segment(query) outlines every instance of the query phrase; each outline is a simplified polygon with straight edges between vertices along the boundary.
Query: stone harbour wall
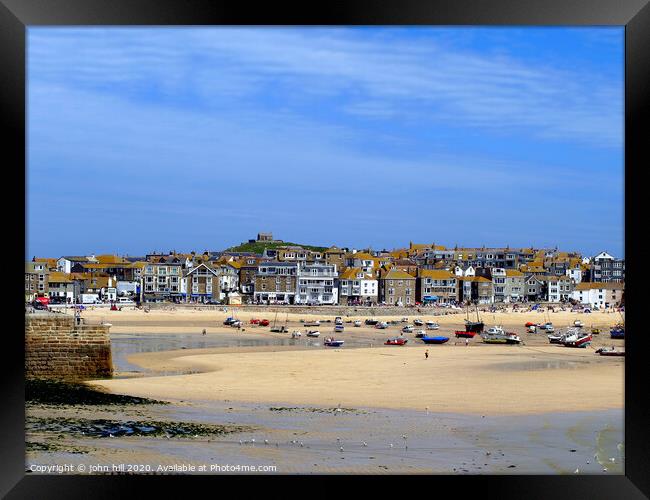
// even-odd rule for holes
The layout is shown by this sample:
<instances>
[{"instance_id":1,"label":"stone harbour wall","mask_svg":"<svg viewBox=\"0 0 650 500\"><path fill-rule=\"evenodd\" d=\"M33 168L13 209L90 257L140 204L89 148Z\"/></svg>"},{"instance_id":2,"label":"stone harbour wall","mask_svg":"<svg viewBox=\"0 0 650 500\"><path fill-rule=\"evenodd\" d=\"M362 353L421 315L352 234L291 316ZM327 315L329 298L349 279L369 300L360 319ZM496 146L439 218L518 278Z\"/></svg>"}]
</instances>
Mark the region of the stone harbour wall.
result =
<instances>
[{"instance_id":1,"label":"stone harbour wall","mask_svg":"<svg viewBox=\"0 0 650 500\"><path fill-rule=\"evenodd\" d=\"M75 325L75 317L60 314L35 313L25 315L25 378L42 378L75 381L109 377L113 374L109 329L107 325Z\"/></svg>"}]
</instances>

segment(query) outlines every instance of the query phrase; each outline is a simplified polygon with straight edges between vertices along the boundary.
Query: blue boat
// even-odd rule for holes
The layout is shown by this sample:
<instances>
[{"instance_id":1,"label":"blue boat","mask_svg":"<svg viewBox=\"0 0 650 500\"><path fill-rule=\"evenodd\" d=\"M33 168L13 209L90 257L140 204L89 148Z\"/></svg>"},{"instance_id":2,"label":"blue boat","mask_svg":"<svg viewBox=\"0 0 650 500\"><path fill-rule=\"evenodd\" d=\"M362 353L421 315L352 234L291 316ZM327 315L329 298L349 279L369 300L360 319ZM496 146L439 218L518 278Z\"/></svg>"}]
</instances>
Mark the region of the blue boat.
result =
<instances>
[{"instance_id":1,"label":"blue boat","mask_svg":"<svg viewBox=\"0 0 650 500\"><path fill-rule=\"evenodd\" d=\"M610 337L613 339L624 339L625 331L624 327L613 327L610 331Z\"/></svg>"},{"instance_id":2,"label":"blue boat","mask_svg":"<svg viewBox=\"0 0 650 500\"><path fill-rule=\"evenodd\" d=\"M439 336L432 337L424 336L426 337L421 337L421 339L424 343L429 344L442 344L448 341L449 341L449 337Z\"/></svg>"},{"instance_id":3,"label":"blue boat","mask_svg":"<svg viewBox=\"0 0 650 500\"><path fill-rule=\"evenodd\" d=\"M325 340L324 344L325 346L334 347L340 347L344 344L344 340L337 340L330 338L329 338Z\"/></svg>"}]
</instances>

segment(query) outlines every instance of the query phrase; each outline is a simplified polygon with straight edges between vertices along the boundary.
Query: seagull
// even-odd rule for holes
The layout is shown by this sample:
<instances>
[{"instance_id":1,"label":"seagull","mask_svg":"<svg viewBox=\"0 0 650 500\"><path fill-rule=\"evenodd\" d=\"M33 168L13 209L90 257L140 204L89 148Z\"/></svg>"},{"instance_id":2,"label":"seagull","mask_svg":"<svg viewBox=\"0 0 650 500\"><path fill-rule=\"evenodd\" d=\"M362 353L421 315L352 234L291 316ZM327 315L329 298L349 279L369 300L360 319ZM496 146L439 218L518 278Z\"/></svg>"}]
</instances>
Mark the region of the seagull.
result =
<instances>
[{"instance_id":1,"label":"seagull","mask_svg":"<svg viewBox=\"0 0 650 500\"><path fill-rule=\"evenodd\" d=\"M588 464L590 464L590 461L588 460L585 462Z\"/></svg>"},{"instance_id":2,"label":"seagull","mask_svg":"<svg viewBox=\"0 0 650 500\"><path fill-rule=\"evenodd\" d=\"M240 438L239 443L241 446L243 443L243 442Z\"/></svg>"},{"instance_id":3,"label":"seagull","mask_svg":"<svg viewBox=\"0 0 650 500\"><path fill-rule=\"evenodd\" d=\"M407 439L407 435L402 435L402 437L405 441Z\"/></svg>"},{"instance_id":4,"label":"seagull","mask_svg":"<svg viewBox=\"0 0 650 500\"><path fill-rule=\"evenodd\" d=\"M488 451L486 452L486 456L488 456L492 454L490 453L492 452Z\"/></svg>"},{"instance_id":5,"label":"seagull","mask_svg":"<svg viewBox=\"0 0 650 500\"><path fill-rule=\"evenodd\" d=\"M109 433L109 437L112 438L116 437L112 434L110 433Z\"/></svg>"},{"instance_id":6,"label":"seagull","mask_svg":"<svg viewBox=\"0 0 650 500\"><path fill-rule=\"evenodd\" d=\"M343 452L344 450L342 446L340 448L340 452Z\"/></svg>"},{"instance_id":7,"label":"seagull","mask_svg":"<svg viewBox=\"0 0 650 500\"><path fill-rule=\"evenodd\" d=\"M254 444L255 443L255 439L253 437L251 440L252 441L250 442Z\"/></svg>"},{"instance_id":8,"label":"seagull","mask_svg":"<svg viewBox=\"0 0 650 500\"><path fill-rule=\"evenodd\" d=\"M300 442L300 446L303 447L304 447L304 446L303 442Z\"/></svg>"},{"instance_id":9,"label":"seagull","mask_svg":"<svg viewBox=\"0 0 650 500\"><path fill-rule=\"evenodd\" d=\"M368 443L364 442L362 443L364 447L367 447L367 444Z\"/></svg>"},{"instance_id":10,"label":"seagull","mask_svg":"<svg viewBox=\"0 0 650 500\"><path fill-rule=\"evenodd\" d=\"M338 437L336 438L337 442L340 442L340 437Z\"/></svg>"},{"instance_id":11,"label":"seagull","mask_svg":"<svg viewBox=\"0 0 650 500\"><path fill-rule=\"evenodd\" d=\"M264 442L265 445L268 445L269 443L267 439L265 439Z\"/></svg>"},{"instance_id":12,"label":"seagull","mask_svg":"<svg viewBox=\"0 0 650 500\"><path fill-rule=\"evenodd\" d=\"M579 468L575 468L577 469L573 472L576 474L580 473L579 472Z\"/></svg>"},{"instance_id":13,"label":"seagull","mask_svg":"<svg viewBox=\"0 0 650 500\"><path fill-rule=\"evenodd\" d=\"M608 469L605 467L603 468L603 472L607 472Z\"/></svg>"},{"instance_id":14,"label":"seagull","mask_svg":"<svg viewBox=\"0 0 650 500\"><path fill-rule=\"evenodd\" d=\"M391 442L389 446L391 448L393 448L393 444Z\"/></svg>"}]
</instances>

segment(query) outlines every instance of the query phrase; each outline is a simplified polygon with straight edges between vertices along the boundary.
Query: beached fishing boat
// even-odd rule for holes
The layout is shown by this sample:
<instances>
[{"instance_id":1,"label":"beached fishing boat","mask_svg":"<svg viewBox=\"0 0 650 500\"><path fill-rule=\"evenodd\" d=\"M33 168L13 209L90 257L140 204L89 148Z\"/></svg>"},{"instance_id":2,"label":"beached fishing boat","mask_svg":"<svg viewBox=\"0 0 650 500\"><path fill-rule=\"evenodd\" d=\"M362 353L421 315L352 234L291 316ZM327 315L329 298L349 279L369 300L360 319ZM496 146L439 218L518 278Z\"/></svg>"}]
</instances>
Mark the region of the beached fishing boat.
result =
<instances>
[{"instance_id":1,"label":"beached fishing boat","mask_svg":"<svg viewBox=\"0 0 650 500\"><path fill-rule=\"evenodd\" d=\"M232 325L235 321L238 321L233 317L228 317L223 323L223 324L228 326Z\"/></svg>"},{"instance_id":2,"label":"beached fishing boat","mask_svg":"<svg viewBox=\"0 0 650 500\"><path fill-rule=\"evenodd\" d=\"M610 348L600 348L594 352L602 356L625 356L625 352L624 350L620 351L618 349L617 351L615 347Z\"/></svg>"},{"instance_id":3,"label":"beached fishing boat","mask_svg":"<svg viewBox=\"0 0 650 500\"><path fill-rule=\"evenodd\" d=\"M333 338L329 338L325 340L323 344L326 346L333 347L340 347L344 344L344 340L336 340Z\"/></svg>"},{"instance_id":4,"label":"beached fishing boat","mask_svg":"<svg viewBox=\"0 0 650 500\"><path fill-rule=\"evenodd\" d=\"M278 313L276 313L273 323L272 327L270 329L271 332L278 333L283 333L288 332L287 324L288 320L288 312L287 314L284 325L278 326L277 323L277 319Z\"/></svg>"},{"instance_id":5,"label":"beached fishing boat","mask_svg":"<svg viewBox=\"0 0 650 500\"><path fill-rule=\"evenodd\" d=\"M386 345L405 345L408 341L407 339L403 338L392 338L394 339L389 339L383 344Z\"/></svg>"},{"instance_id":6,"label":"beached fishing boat","mask_svg":"<svg viewBox=\"0 0 650 500\"><path fill-rule=\"evenodd\" d=\"M336 317L335 320L335 324L338 325L342 325L343 323L343 321L341 317Z\"/></svg>"},{"instance_id":7,"label":"beached fishing boat","mask_svg":"<svg viewBox=\"0 0 650 500\"><path fill-rule=\"evenodd\" d=\"M302 336L302 333L299 331L293 331L291 335L292 338L297 338Z\"/></svg>"},{"instance_id":8,"label":"beached fishing boat","mask_svg":"<svg viewBox=\"0 0 650 500\"><path fill-rule=\"evenodd\" d=\"M426 324L427 329L434 330L440 329L439 328L439 324L435 322L431 321L427 321Z\"/></svg>"},{"instance_id":9,"label":"beached fishing boat","mask_svg":"<svg viewBox=\"0 0 650 500\"><path fill-rule=\"evenodd\" d=\"M600 334L601 332L602 331L598 328L596 328L592 327L591 329L591 333L594 334Z\"/></svg>"},{"instance_id":10,"label":"beached fishing boat","mask_svg":"<svg viewBox=\"0 0 650 500\"><path fill-rule=\"evenodd\" d=\"M584 348L591 344L593 338L591 334L583 333L576 333L576 338L571 337L567 337L562 343L563 345L567 347Z\"/></svg>"},{"instance_id":11,"label":"beached fishing boat","mask_svg":"<svg viewBox=\"0 0 650 500\"><path fill-rule=\"evenodd\" d=\"M320 336L320 332L316 330L311 330L306 333L307 338L308 337L318 337Z\"/></svg>"},{"instance_id":12,"label":"beached fishing boat","mask_svg":"<svg viewBox=\"0 0 650 500\"><path fill-rule=\"evenodd\" d=\"M585 325L583 323L580 319L574 321L574 327L581 328Z\"/></svg>"},{"instance_id":13,"label":"beached fishing boat","mask_svg":"<svg viewBox=\"0 0 650 500\"><path fill-rule=\"evenodd\" d=\"M500 327L496 326L489 329L488 331L481 334L484 343L491 344L521 344L521 338L517 335L513 333L506 332Z\"/></svg>"},{"instance_id":14,"label":"beached fishing boat","mask_svg":"<svg viewBox=\"0 0 650 500\"><path fill-rule=\"evenodd\" d=\"M424 325L424 324L423 320L419 319L415 319L413 322L415 326L420 326Z\"/></svg>"},{"instance_id":15,"label":"beached fishing boat","mask_svg":"<svg viewBox=\"0 0 650 500\"><path fill-rule=\"evenodd\" d=\"M401 331L405 333L413 333L413 329L414 330L412 325L407 325L403 327Z\"/></svg>"},{"instance_id":16,"label":"beached fishing boat","mask_svg":"<svg viewBox=\"0 0 650 500\"><path fill-rule=\"evenodd\" d=\"M365 322L366 325L376 325L378 322L378 320L374 319L366 319Z\"/></svg>"},{"instance_id":17,"label":"beached fishing boat","mask_svg":"<svg viewBox=\"0 0 650 500\"><path fill-rule=\"evenodd\" d=\"M418 338L426 337L427 335L425 331L424 330L420 330L415 332L415 337Z\"/></svg>"},{"instance_id":18,"label":"beached fishing boat","mask_svg":"<svg viewBox=\"0 0 650 500\"><path fill-rule=\"evenodd\" d=\"M354 320L354 327L361 327L362 324L360 320L356 320L355 322Z\"/></svg>"},{"instance_id":19,"label":"beached fishing boat","mask_svg":"<svg viewBox=\"0 0 650 500\"><path fill-rule=\"evenodd\" d=\"M479 312L476 305L476 310L477 320L472 322L469 318L469 309L466 310L467 317L465 320L465 331L479 333L484 330L484 322L480 319Z\"/></svg>"},{"instance_id":20,"label":"beached fishing boat","mask_svg":"<svg viewBox=\"0 0 650 500\"><path fill-rule=\"evenodd\" d=\"M476 334L476 332L466 331L455 331L455 336L458 338L473 338Z\"/></svg>"},{"instance_id":21,"label":"beached fishing boat","mask_svg":"<svg viewBox=\"0 0 650 500\"><path fill-rule=\"evenodd\" d=\"M623 325L616 325L610 329L610 337L613 339L624 339L625 335L625 329Z\"/></svg>"},{"instance_id":22,"label":"beached fishing boat","mask_svg":"<svg viewBox=\"0 0 650 500\"><path fill-rule=\"evenodd\" d=\"M344 330L344 325L342 324L337 324L336 326L335 324L334 331L337 332L343 332Z\"/></svg>"},{"instance_id":23,"label":"beached fishing boat","mask_svg":"<svg viewBox=\"0 0 650 500\"><path fill-rule=\"evenodd\" d=\"M384 322L378 322L375 326L376 329L384 329L388 328L388 323Z\"/></svg>"},{"instance_id":24,"label":"beached fishing boat","mask_svg":"<svg viewBox=\"0 0 650 500\"><path fill-rule=\"evenodd\" d=\"M316 321L310 321L304 322L304 326L311 327L316 326L320 326L320 321L318 320L314 320Z\"/></svg>"},{"instance_id":25,"label":"beached fishing boat","mask_svg":"<svg viewBox=\"0 0 650 500\"><path fill-rule=\"evenodd\" d=\"M548 338L550 343L557 344L561 344L565 338L565 334L563 334L559 332L560 333L555 334L551 334L547 335L547 339Z\"/></svg>"},{"instance_id":26,"label":"beached fishing boat","mask_svg":"<svg viewBox=\"0 0 650 500\"><path fill-rule=\"evenodd\" d=\"M425 336L420 339L426 344L442 344L448 341L450 339L447 337L441 336L429 337Z\"/></svg>"}]
</instances>

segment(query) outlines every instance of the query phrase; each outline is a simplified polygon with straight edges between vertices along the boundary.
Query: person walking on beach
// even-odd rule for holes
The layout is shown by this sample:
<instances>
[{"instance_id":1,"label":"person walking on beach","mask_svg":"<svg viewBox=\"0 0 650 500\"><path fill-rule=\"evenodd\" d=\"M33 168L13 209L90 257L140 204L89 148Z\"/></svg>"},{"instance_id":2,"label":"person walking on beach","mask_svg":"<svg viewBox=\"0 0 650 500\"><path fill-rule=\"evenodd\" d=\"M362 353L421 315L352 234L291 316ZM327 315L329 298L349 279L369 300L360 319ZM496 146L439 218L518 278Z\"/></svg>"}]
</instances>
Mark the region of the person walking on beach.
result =
<instances>
[{"instance_id":1,"label":"person walking on beach","mask_svg":"<svg viewBox=\"0 0 650 500\"><path fill-rule=\"evenodd\" d=\"M425 359L428 359L429 354L427 349L425 352Z\"/></svg>"},{"instance_id":2,"label":"person walking on beach","mask_svg":"<svg viewBox=\"0 0 650 500\"><path fill-rule=\"evenodd\" d=\"M206 334L206 329L203 329L202 334L204 337Z\"/></svg>"},{"instance_id":3,"label":"person walking on beach","mask_svg":"<svg viewBox=\"0 0 650 500\"><path fill-rule=\"evenodd\" d=\"M465 341L466 346L470 345L469 344L469 338L466 338Z\"/></svg>"}]
</instances>

